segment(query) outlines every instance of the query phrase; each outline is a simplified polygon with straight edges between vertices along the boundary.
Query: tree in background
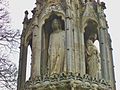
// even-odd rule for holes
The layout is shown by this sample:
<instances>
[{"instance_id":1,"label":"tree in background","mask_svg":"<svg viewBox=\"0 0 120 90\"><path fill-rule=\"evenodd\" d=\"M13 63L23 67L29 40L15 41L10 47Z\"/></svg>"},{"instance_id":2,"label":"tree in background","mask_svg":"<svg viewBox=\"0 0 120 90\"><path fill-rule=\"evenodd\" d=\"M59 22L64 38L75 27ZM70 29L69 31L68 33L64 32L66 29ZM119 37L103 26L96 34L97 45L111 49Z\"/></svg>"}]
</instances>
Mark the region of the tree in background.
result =
<instances>
[{"instance_id":1,"label":"tree in background","mask_svg":"<svg viewBox=\"0 0 120 90\"><path fill-rule=\"evenodd\" d=\"M12 55L12 53L16 52L17 47L18 49L20 35L19 32L19 30L12 30L10 26L10 19L8 9L9 4L7 0L0 0L0 88L7 88L9 90L16 90L17 78L17 70L16 65L12 62L12 58L13 59L11 55Z\"/></svg>"}]
</instances>

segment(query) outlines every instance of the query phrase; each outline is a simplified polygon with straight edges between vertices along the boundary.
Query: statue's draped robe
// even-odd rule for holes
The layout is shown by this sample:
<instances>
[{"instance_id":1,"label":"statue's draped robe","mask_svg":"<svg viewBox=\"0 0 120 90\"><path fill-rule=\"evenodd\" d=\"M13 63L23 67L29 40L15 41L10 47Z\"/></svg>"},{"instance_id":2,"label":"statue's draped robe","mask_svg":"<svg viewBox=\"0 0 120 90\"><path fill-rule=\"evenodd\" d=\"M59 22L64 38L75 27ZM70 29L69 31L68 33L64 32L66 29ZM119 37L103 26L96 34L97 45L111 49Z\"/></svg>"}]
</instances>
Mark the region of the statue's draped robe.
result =
<instances>
[{"instance_id":1,"label":"statue's draped robe","mask_svg":"<svg viewBox=\"0 0 120 90\"><path fill-rule=\"evenodd\" d=\"M63 72L64 72L65 62L65 31L61 30L60 31L51 33L49 42L49 46L48 50L49 60L48 58L49 62L48 60L49 64L50 74L55 74L53 73L59 74Z\"/></svg>"},{"instance_id":2,"label":"statue's draped robe","mask_svg":"<svg viewBox=\"0 0 120 90\"><path fill-rule=\"evenodd\" d=\"M88 72L88 74L92 76L93 77L97 78L99 73L99 59L100 61L99 53L97 48L94 44L92 40L87 40L86 47L87 45L87 62L88 68L87 66Z\"/></svg>"}]
</instances>

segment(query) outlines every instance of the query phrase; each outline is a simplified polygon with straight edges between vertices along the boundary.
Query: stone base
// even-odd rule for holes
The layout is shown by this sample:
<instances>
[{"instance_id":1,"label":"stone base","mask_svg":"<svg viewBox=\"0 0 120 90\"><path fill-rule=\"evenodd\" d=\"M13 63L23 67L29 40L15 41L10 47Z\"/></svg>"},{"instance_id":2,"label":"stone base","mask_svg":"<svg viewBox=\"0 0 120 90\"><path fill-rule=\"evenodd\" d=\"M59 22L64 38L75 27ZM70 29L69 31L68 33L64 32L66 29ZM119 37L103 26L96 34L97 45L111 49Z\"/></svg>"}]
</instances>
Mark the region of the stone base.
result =
<instances>
[{"instance_id":1,"label":"stone base","mask_svg":"<svg viewBox=\"0 0 120 90\"><path fill-rule=\"evenodd\" d=\"M81 83L80 81L74 80L76 81L72 80L71 81L67 81L57 82L45 82L41 84L37 84L33 86L29 86L31 87L24 89L27 90L111 90L111 89L105 86L100 86L96 84L90 84L89 82Z\"/></svg>"},{"instance_id":2,"label":"stone base","mask_svg":"<svg viewBox=\"0 0 120 90\"><path fill-rule=\"evenodd\" d=\"M99 81L95 79L90 78L88 75L84 75L83 77L76 76L70 75L72 76L63 76L61 77L63 78L54 76L50 78L46 77L48 78L44 78L44 80L40 80L40 79L38 76L35 80L31 80L30 82L30 80L26 82L25 89L26 90L112 90L112 89L108 83L107 83L103 80L99 80Z\"/></svg>"}]
</instances>

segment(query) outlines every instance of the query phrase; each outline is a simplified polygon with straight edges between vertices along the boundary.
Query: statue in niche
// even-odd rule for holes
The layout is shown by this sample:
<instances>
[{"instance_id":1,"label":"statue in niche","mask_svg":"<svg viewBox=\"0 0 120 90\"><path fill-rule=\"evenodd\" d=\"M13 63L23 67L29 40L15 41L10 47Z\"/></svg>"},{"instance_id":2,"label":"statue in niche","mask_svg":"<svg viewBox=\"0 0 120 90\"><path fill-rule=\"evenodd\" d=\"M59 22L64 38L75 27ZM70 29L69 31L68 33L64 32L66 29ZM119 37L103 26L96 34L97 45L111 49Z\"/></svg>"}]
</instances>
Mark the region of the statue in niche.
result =
<instances>
[{"instance_id":1,"label":"statue in niche","mask_svg":"<svg viewBox=\"0 0 120 90\"><path fill-rule=\"evenodd\" d=\"M64 65L65 61L65 31L61 29L61 24L58 19L54 19L52 22L52 29L53 31L50 35L49 43L48 52L48 62L50 71L49 69L49 71L50 75L55 74L59 74L63 72L64 71L64 67L65 63Z\"/></svg>"},{"instance_id":2,"label":"statue in niche","mask_svg":"<svg viewBox=\"0 0 120 90\"><path fill-rule=\"evenodd\" d=\"M91 34L88 38L86 42L86 47L87 61L87 73L93 77L96 78L98 78L99 70L99 66L100 58L99 53L97 48L94 44L94 43L97 38L97 34Z\"/></svg>"}]
</instances>

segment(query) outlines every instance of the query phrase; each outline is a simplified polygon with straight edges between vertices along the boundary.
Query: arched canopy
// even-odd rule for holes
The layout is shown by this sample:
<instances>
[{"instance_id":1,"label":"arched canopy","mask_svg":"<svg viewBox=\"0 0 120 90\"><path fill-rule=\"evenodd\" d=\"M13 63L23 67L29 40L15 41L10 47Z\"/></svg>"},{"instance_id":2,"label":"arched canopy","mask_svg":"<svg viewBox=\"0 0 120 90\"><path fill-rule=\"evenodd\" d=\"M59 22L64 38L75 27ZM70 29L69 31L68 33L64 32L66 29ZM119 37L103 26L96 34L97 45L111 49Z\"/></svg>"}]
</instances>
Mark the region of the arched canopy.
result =
<instances>
[{"instance_id":1,"label":"arched canopy","mask_svg":"<svg viewBox=\"0 0 120 90\"><path fill-rule=\"evenodd\" d=\"M50 18L45 19L45 22L43 26L44 30L46 30L46 31L51 33L52 31L52 26L51 28L52 25L51 24L54 18L55 19L60 20L58 21L62 24L61 25L62 30L65 30L65 27L64 20L62 20L62 16L58 16L55 12L52 12L50 16L48 17Z\"/></svg>"},{"instance_id":2,"label":"arched canopy","mask_svg":"<svg viewBox=\"0 0 120 90\"><path fill-rule=\"evenodd\" d=\"M85 32L85 28L89 25L89 26L92 25L91 28L92 26L97 27L97 30L99 25L98 22L95 18L84 18L82 22L82 31Z\"/></svg>"},{"instance_id":3,"label":"arched canopy","mask_svg":"<svg viewBox=\"0 0 120 90\"><path fill-rule=\"evenodd\" d=\"M42 26L44 24L46 19L48 19L51 15L56 14L57 16L61 16L64 21L65 19L65 12L62 7L61 5L50 5L52 6L47 6L44 8L39 16L39 20L41 20L39 22Z\"/></svg>"}]
</instances>

